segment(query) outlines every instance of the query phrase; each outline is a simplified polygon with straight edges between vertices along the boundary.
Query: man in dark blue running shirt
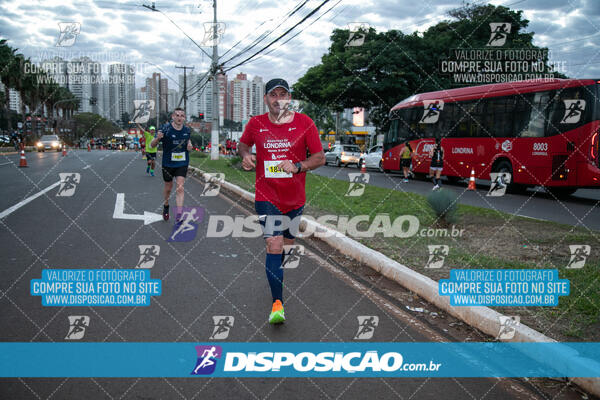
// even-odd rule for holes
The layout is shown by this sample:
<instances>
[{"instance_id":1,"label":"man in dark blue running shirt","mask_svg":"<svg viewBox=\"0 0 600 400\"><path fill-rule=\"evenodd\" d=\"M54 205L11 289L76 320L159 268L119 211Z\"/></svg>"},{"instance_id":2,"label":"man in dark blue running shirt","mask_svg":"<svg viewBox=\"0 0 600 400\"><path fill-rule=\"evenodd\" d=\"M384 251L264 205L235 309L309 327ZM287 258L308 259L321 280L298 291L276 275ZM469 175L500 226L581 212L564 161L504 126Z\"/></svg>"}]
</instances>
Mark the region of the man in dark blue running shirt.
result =
<instances>
[{"instance_id":1,"label":"man in dark blue running shirt","mask_svg":"<svg viewBox=\"0 0 600 400\"><path fill-rule=\"evenodd\" d=\"M190 139L191 132L189 127L184 126L185 116L184 110L180 108L176 108L172 114L172 121L160 127L157 134L151 143L151 147L156 147L160 141L163 145L162 168L163 180L165 181L164 192L163 218L165 221L169 219L169 199L173 185L173 178L176 182L176 190L177 222L181 219L182 210L184 201L184 184L187 173L189 162L189 153L193 148Z\"/></svg>"}]
</instances>

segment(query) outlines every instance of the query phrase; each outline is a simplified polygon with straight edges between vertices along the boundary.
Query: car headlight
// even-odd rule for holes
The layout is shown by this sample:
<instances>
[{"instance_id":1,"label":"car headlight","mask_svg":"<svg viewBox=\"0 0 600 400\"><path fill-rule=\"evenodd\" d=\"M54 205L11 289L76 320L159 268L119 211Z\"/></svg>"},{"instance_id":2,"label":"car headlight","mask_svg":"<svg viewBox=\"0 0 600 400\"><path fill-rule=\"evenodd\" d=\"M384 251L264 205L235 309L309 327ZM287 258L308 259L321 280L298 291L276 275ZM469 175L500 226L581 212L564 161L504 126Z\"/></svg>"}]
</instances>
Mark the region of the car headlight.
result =
<instances>
[{"instance_id":1,"label":"car headlight","mask_svg":"<svg viewBox=\"0 0 600 400\"><path fill-rule=\"evenodd\" d=\"M58 146L58 142L53 142L51 143L52 147L57 147Z\"/></svg>"},{"instance_id":2,"label":"car headlight","mask_svg":"<svg viewBox=\"0 0 600 400\"><path fill-rule=\"evenodd\" d=\"M43 146L44 145L40 142L37 142L36 146L39 147Z\"/></svg>"}]
</instances>

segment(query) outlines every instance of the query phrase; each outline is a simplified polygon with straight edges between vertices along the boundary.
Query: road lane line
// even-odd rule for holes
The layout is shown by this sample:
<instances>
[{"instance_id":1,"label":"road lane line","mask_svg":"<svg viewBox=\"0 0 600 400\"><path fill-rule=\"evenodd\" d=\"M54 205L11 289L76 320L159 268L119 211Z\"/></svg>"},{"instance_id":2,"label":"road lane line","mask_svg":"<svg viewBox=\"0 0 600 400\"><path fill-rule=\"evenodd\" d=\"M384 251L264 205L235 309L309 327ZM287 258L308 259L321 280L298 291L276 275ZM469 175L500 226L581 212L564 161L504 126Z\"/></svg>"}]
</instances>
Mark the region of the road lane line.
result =
<instances>
[{"instance_id":1,"label":"road lane line","mask_svg":"<svg viewBox=\"0 0 600 400\"><path fill-rule=\"evenodd\" d=\"M0 164L0 166L11 164L13 164L13 162L8 162Z\"/></svg>"},{"instance_id":2,"label":"road lane line","mask_svg":"<svg viewBox=\"0 0 600 400\"><path fill-rule=\"evenodd\" d=\"M10 214L38 197L39 197L51 190L57 186L62 182L58 181L53 184L39 192L25 199L11 207L0 213L0 219L4 218Z\"/></svg>"}]
</instances>

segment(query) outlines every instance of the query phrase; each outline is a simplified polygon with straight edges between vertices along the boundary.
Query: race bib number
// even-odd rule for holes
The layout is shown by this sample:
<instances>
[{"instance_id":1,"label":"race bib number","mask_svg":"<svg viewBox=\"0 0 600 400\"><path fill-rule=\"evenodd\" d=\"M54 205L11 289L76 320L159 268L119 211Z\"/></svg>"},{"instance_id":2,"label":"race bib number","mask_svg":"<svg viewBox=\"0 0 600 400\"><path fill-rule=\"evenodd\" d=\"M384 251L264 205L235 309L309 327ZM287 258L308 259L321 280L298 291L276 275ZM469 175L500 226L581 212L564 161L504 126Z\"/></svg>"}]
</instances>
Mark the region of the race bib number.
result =
<instances>
[{"instance_id":1,"label":"race bib number","mask_svg":"<svg viewBox=\"0 0 600 400\"><path fill-rule=\"evenodd\" d=\"M276 166L284 160L279 160L281 161L264 161L265 175L266 178L287 178L292 177L292 173L287 173L280 169L280 168Z\"/></svg>"},{"instance_id":2,"label":"race bib number","mask_svg":"<svg viewBox=\"0 0 600 400\"><path fill-rule=\"evenodd\" d=\"M186 161L186 156L185 152L179 152L177 153L172 153L171 157L171 161L177 162L180 161Z\"/></svg>"}]
</instances>

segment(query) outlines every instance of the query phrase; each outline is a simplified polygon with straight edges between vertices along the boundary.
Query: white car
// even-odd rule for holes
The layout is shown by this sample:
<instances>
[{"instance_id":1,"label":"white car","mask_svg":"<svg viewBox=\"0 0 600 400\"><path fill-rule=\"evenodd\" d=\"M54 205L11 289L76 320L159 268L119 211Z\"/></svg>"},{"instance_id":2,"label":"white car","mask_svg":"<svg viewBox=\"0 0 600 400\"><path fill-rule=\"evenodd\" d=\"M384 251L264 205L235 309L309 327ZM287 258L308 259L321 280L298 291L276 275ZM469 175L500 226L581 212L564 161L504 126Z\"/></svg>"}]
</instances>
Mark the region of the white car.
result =
<instances>
[{"instance_id":1,"label":"white car","mask_svg":"<svg viewBox=\"0 0 600 400\"><path fill-rule=\"evenodd\" d=\"M37 152L48 150L52 150L61 151L62 147L62 143L57 135L43 135L40 139L36 144Z\"/></svg>"},{"instance_id":2,"label":"white car","mask_svg":"<svg viewBox=\"0 0 600 400\"><path fill-rule=\"evenodd\" d=\"M370 148L364 156L360 159L359 167L363 167L362 166L363 159L365 161L365 165L367 169L371 168L373 169L377 169L381 172L383 172L382 163L382 145L378 145Z\"/></svg>"}]
</instances>

